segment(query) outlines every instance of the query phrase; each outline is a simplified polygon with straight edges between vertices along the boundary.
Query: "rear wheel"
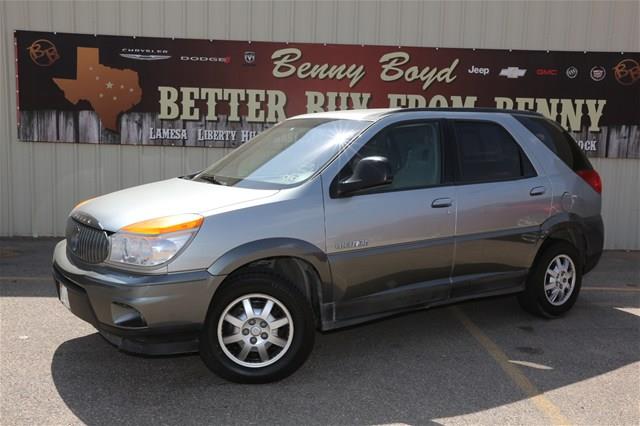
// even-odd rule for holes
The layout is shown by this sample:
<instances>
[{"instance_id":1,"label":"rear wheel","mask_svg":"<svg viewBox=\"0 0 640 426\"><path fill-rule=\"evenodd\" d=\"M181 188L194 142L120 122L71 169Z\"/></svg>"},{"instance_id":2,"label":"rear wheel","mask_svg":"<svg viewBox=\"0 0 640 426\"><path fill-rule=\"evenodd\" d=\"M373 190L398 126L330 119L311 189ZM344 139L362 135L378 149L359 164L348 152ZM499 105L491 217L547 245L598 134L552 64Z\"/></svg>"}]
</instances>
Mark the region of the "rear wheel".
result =
<instances>
[{"instance_id":1,"label":"rear wheel","mask_svg":"<svg viewBox=\"0 0 640 426\"><path fill-rule=\"evenodd\" d=\"M548 246L537 260L528 277L525 291L518 295L518 300L524 309L534 314L550 318L559 316L570 310L576 301L581 287L582 275L582 267L579 254L575 247L566 242L555 242Z\"/></svg>"},{"instance_id":2,"label":"rear wheel","mask_svg":"<svg viewBox=\"0 0 640 426\"><path fill-rule=\"evenodd\" d=\"M313 312L309 303L296 287L278 275L267 271L242 274L230 278L223 288L219 290L210 308L200 342L200 351L201 357L207 366L218 375L232 381L242 383L261 383L279 380L291 374L304 363L313 346L315 332Z\"/></svg>"}]
</instances>

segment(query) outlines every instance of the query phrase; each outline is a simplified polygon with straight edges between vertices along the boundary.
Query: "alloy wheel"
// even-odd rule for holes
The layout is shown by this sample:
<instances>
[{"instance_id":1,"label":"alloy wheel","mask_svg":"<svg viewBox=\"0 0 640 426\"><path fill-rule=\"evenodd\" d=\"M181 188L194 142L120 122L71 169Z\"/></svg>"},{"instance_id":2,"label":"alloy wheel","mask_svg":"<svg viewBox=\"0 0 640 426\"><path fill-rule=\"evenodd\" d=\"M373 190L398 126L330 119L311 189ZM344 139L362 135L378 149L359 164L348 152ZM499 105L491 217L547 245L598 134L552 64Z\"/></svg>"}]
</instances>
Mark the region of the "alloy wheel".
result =
<instances>
[{"instance_id":1,"label":"alloy wheel","mask_svg":"<svg viewBox=\"0 0 640 426\"><path fill-rule=\"evenodd\" d=\"M273 364L285 355L292 342L294 330L292 318L290 313L283 303L271 296L259 293L255 293L242 296L230 303L222 313L218 321L217 336L220 346L227 357L235 363L244 367L261 368Z\"/></svg>"},{"instance_id":2,"label":"alloy wheel","mask_svg":"<svg viewBox=\"0 0 640 426\"><path fill-rule=\"evenodd\" d=\"M568 256L564 254L559 254L552 259L547 268L544 281L544 291L547 301L554 306L559 306L564 304L571 296L575 287L576 279L576 272L573 260Z\"/></svg>"}]
</instances>

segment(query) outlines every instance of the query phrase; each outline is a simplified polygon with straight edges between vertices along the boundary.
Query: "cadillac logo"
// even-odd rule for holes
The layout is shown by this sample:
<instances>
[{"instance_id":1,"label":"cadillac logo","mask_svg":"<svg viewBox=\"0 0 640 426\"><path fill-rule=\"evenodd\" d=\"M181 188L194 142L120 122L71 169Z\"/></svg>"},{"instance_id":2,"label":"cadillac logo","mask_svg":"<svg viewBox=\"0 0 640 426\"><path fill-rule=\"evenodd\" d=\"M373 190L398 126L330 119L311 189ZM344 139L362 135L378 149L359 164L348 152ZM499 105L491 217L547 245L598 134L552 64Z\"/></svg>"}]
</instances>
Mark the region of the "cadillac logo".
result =
<instances>
[{"instance_id":1,"label":"cadillac logo","mask_svg":"<svg viewBox=\"0 0 640 426\"><path fill-rule=\"evenodd\" d=\"M51 41L44 39L40 39L33 42L27 49L31 59L36 65L47 67L56 62L60 57L55 45Z\"/></svg>"},{"instance_id":2,"label":"cadillac logo","mask_svg":"<svg viewBox=\"0 0 640 426\"><path fill-rule=\"evenodd\" d=\"M592 80L597 81L601 81L605 78L606 74L606 70L601 66L594 66L590 71L590 76Z\"/></svg>"},{"instance_id":3,"label":"cadillac logo","mask_svg":"<svg viewBox=\"0 0 640 426\"><path fill-rule=\"evenodd\" d=\"M244 63L248 65L252 65L255 64L256 57L256 53L253 51L245 51L244 54Z\"/></svg>"}]
</instances>

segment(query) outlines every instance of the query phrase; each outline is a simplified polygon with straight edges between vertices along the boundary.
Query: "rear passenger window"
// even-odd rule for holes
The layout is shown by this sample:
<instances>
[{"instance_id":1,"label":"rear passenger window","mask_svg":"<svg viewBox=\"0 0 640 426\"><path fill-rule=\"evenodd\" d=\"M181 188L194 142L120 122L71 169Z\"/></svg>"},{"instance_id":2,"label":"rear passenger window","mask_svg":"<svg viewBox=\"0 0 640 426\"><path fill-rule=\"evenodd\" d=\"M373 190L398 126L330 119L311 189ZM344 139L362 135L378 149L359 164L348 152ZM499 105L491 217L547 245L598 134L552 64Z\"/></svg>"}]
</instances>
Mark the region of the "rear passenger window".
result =
<instances>
[{"instance_id":1,"label":"rear passenger window","mask_svg":"<svg viewBox=\"0 0 640 426\"><path fill-rule=\"evenodd\" d=\"M488 122L456 121L454 125L458 154L458 181L464 183L495 181L514 179L525 177L534 176L535 172L531 164L517 143L503 127L495 123Z\"/></svg>"},{"instance_id":2,"label":"rear passenger window","mask_svg":"<svg viewBox=\"0 0 640 426\"><path fill-rule=\"evenodd\" d=\"M521 123L560 158L564 163L574 171L581 170L591 170L592 167L589 161L570 135L558 124L550 120L540 117L533 117L521 115L514 115L517 120Z\"/></svg>"}]
</instances>

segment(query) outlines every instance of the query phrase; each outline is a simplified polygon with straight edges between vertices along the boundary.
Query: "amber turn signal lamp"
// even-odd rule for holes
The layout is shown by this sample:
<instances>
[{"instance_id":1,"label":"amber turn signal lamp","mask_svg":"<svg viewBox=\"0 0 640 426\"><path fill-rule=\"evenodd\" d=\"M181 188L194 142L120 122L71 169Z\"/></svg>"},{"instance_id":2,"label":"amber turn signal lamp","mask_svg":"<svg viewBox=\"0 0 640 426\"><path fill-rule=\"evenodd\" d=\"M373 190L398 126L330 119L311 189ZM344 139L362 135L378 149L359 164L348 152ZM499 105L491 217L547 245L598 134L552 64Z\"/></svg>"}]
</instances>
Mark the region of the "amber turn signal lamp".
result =
<instances>
[{"instance_id":1,"label":"amber turn signal lamp","mask_svg":"<svg viewBox=\"0 0 640 426\"><path fill-rule=\"evenodd\" d=\"M178 215L168 216L151 219L139 222L123 227L120 231L148 235L154 235L163 234L185 230L192 230L200 227L204 219L203 217L197 214L182 214Z\"/></svg>"}]
</instances>

